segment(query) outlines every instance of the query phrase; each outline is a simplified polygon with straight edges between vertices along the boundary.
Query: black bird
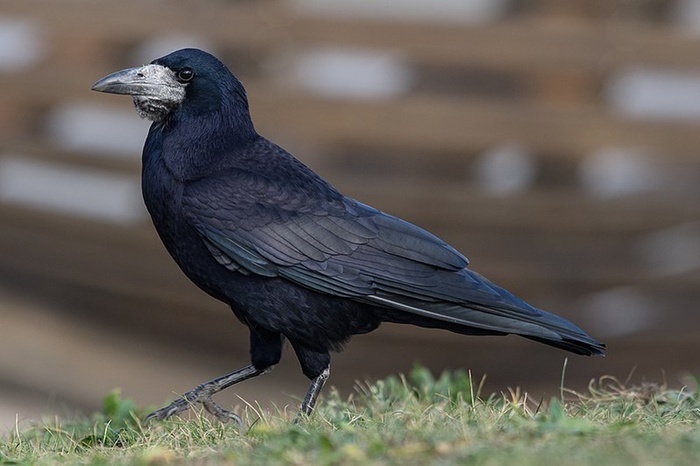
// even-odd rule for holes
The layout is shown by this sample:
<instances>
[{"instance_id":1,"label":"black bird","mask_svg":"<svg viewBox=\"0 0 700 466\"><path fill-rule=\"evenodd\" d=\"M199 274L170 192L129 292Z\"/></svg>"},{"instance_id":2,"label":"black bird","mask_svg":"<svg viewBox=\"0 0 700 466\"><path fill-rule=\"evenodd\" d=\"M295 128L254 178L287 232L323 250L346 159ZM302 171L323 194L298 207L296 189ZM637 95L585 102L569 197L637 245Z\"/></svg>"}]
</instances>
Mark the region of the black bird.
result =
<instances>
[{"instance_id":1,"label":"black bird","mask_svg":"<svg viewBox=\"0 0 700 466\"><path fill-rule=\"evenodd\" d=\"M91 89L102 92L131 95L139 115L153 121L143 151L142 189L144 200L162 243L186 275L205 292L229 305L238 319L249 328L251 365L198 386L166 407L149 414L148 419L163 419L186 410L195 401L222 420L241 420L212 401L212 395L234 384L270 371L279 362L284 341L288 340L295 351L303 372L312 381L299 412L309 415L330 372L330 351L339 351L352 335L370 332L386 321L443 329L467 335L517 335L582 355L605 355L605 346L568 321L532 306L468 268L468 260L456 250L427 231L347 197L283 149L256 133L250 114L246 93L240 81L215 57L198 49L181 49L143 66L119 71L99 80Z\"/></svg>"}]
</instances>

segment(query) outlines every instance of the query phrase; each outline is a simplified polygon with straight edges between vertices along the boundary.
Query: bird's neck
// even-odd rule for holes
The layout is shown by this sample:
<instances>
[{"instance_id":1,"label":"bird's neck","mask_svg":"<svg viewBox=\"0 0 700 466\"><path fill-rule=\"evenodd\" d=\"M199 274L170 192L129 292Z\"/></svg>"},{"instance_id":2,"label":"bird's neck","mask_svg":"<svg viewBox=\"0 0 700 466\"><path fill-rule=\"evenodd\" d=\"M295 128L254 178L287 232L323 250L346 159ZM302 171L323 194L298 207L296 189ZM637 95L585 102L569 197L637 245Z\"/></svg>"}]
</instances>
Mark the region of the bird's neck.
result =
<instances>
[{"instance_id":1,"label":"bird's neck","mask_svg":"<svg viewBox=\"0 0 700 466\"><path fill-rule=\"evenodd\" d=\"M164 122L159 130L162 146L162 157L174 176L182 181L189 181L203 177L216 170L226 163L227 159L247 145L251 144L259 137L255 130L247 111L242 114L236 114L232 112L217 112L213 114L201 115L190 115L185 118L174 118L168 122Z\"/></svg>"}]
</instances>

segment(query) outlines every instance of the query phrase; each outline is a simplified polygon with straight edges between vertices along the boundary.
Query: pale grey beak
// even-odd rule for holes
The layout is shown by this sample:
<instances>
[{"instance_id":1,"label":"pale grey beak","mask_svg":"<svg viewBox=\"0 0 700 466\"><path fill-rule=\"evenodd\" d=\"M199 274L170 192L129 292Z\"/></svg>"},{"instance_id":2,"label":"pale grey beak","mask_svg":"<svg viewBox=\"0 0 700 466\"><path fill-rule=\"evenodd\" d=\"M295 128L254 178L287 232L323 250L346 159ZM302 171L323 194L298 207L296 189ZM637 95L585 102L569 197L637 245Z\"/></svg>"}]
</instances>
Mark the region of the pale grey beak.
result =
<instances>
[{"instance_id":1,"label":"pale grey beak","mask_svg":"<svg viewBox=\"0 0 700 466\"><path fill-rule=\"evenodd\" d=\"M175 78L173 72L164 66L151 64L140 67L125 69L111 74L101 79L94 84L91 89L96 91L117 94L148 97L161 98L172 95L174 89L176 94L180 94L183 87Z\"/></svg>"},{"instance_id":2,"label":"pale grey beak","mask_svg":"<svg viewBox=\"0 0 700 466\"><path fill-rule=\"evenodd\" d=\"M153 64L149 64L141 67L131 68L115 72L99 80L92 86L92 90L109 93L128 95L132 96L138 115L153 121L161 121L175 109L179 107L185 98L187 85L179 82L176 78L174 72L165 66Z\"/></svg>"}]
</instances>

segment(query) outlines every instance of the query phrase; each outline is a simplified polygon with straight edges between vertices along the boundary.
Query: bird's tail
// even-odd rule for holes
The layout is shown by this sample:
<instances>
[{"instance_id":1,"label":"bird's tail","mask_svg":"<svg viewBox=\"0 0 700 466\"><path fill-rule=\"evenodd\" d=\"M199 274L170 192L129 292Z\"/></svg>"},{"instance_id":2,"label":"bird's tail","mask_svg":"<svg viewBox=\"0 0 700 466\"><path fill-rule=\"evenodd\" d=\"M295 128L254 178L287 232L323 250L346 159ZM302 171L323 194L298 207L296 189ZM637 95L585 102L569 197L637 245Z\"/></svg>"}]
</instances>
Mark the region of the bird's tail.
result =
<instances>
[{"instance_id":1,"label":"bird's tail","mask_svg":"<svg viewBox=\"0 0 700 466\"><path fill-rule=\"evenodd\" d=\"M403 312L398 313L392 312L389 320L398 322L413 323L424 327L441 328L458 333L472 335L501 335L514 334L581 355L605 355L605 344L598 342L577 326L569 321L551 313L534 308L508 293L508 298L515 298L497 304L457 304L442 302L427 302L408 298L404 296L376 297L375 301L383 302L384 305ZM406 313L410 313L414 316L408 320Z\"/></svg>"}]
</instances>

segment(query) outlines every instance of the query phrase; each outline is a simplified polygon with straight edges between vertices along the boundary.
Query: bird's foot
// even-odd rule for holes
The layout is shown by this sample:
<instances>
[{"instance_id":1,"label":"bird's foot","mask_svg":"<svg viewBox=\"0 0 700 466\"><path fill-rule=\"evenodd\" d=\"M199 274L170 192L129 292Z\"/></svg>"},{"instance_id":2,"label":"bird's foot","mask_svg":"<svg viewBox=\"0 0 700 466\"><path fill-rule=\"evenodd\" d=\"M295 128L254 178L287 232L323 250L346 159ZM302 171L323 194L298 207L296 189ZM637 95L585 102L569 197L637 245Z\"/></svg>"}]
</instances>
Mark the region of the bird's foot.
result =
<instances>
[{"instance_id":1,"label":"bird's foot","mask_svg":"<svg viewBox=\"0 0 700 466\"><path fill-rule=\"evenodd\" d=\"M206 411L216 417L220 422L225 423L232 420L239 426L242 427L244 424L242 418L238 415L230 411L223 408L212 400L211 398L208 398L204 400L203 399L202 403Z\"/></svg>"},{"instance_id":2,"label":"bird's foot","mask_svg":"<svg viewBox=\"0 0 700 466\"><path fill-rule=\"evenodd\" d=\"M235 384L269 371L272 367L265 369L256 369L253 365L249 365L242 368L202 384L187 392L164 408L159 409L147 415L143 422L147 423L152 420L163 420L186 411L194 403L201 403L205 409L223 423L233 420L240 426L244 425L241 417L223 408L212 400L213 395Z\"/></svg>"},{"instance_id":3,"label":"bird's foot","mask_svg":"<svg viewBox=\"0 0 700 466\"><path fill-rule=\"evenodd\" d=\"M213 401L211 392L205 384L187 392L181 397L175 400L170 404L147 415L144 420L145 423L155 420L160 421L181 413L190 408L193 403L201 403L205 410L217 418L220 422L225 423L232 420L240 426L242 426L243 422L240 416L230 411L223 408Z\"/></svg>"}]
</instances>

